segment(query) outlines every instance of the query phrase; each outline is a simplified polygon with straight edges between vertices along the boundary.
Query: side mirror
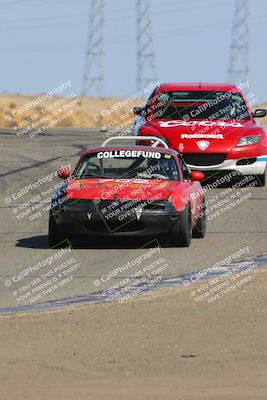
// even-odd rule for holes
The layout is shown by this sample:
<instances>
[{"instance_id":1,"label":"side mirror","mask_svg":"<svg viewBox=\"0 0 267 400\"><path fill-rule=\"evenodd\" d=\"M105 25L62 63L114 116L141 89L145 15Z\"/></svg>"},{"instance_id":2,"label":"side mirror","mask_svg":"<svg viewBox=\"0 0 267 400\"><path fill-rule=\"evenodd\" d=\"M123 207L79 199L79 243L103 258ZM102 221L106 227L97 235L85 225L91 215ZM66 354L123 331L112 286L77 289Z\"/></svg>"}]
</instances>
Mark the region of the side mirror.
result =
<instances>
[{"instance_id":1,"label":"side mirror","mask_svg":"<svg viewBox=\"0 0 267 400\"><path fill-rule=\"evenodd\" d=\"M133 113L136 115L145 116L144 114L146 114L145 111L146 110L142 107L134 107L133 109Z\"/></svg>"},{"instance_id":2,"label":"side mirror","mask_svg":"<svg viewBox=\"0 0 267 400\"><path fill-rule=\"evenodd\" d=\"M200 181L204 180L205 177L204 173L203 173L200 171L192 171L190 177L192 181Z\"/></svg>"},{"instance_id":3,"label":"side mirror","mask_svg":"<svg viewBox=\"0 0 267 400\"><path fill-rule=\"evenodd\" d=\"M267 114L267 110L265 109L256 109L254 113L253 112L253 117L256 118L262 118L266 116Z\"/></svg>"},{"instance_id":4,"label":"side mirror","mask_svg":"<svg viewBox=\"0 0 267 400\"><path fill-rule=\"evenodd\" d=\"M58 175L61 179L65 179L69 178L70 174L70 172L69 168L65 167L60 167L57 171Z\"/></svg>"}]
</instances>

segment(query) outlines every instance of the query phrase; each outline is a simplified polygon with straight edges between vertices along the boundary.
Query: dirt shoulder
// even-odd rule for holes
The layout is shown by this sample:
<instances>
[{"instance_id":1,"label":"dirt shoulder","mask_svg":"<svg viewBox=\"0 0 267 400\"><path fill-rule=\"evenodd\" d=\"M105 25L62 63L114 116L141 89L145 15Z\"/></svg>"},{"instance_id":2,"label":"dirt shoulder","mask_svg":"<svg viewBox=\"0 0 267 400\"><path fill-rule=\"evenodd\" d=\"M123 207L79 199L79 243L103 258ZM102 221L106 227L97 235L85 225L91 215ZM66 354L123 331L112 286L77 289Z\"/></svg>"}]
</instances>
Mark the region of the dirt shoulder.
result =
<instances>
[{"instance_id":1,"label":"dirt shoulder","mask_svg":"<svg viewBox=\"0 0 267 400\"><path fill-rule=\"evenodd\" d=\"M134 400L141 399L150 400L193 399L213 400L222 399L226 400L267 399L267 342L266 323L267 311L266 306L267 298L266 285L267 269L262 269L251 273L251 280L245 285L232 291L222 299L210 304L195 301L191 294L194 287L165 289L129 301L124 304L93 304L62 310L32 314L1 316L0 321L1 350L0 355L0 397L4 400L74 399L78 400L99 399Z\"/></svg>"},{"instance_id":2,"label":"dirt shoulder","mask_svg":"<svg viewBox=\"0 0 267 400\"><path fill-rule=\"evenodd\" d=\"M69 127L92 128L104 127L112 129L118 126L121 130L132 126L135 117L132 111L133 107L142 105L146 101L140 97L136 100L116 98L99 98L87 97L83 98L73 97L74 95L69 88L65 96L59 97L54 96L46 100L42 100L42 93L38 96L30 96L7 94L0 94L0 128L17 128L16 134L20 136L28 132L27 129L36 130L42 126L49 128Z\"/></svg>"},{"instance_id":3,"label":"dirt shoulder","mask_svg":"<svg viewBox=\"0 0 267 400\"><path fill-rule=\"evenodd\" d=\"M82 98L74 97L67 98L73 95L70 88L65 96L59 97L54 96L46 100L42 100L42 93L38 96L29 96L0 93L0 128L9 128L20 137L26 134L30 128L34 132L38 132L39 127L54 128L64 127L87 128L108 128L112 134L128 129L132 127L135 116L132 111L133 107L145 104L145 99L137 97L137 99L132 100L129 98L124 99L120 98L100 98L86 97ZM267 108L267 103L258 105L251 108ZM261 123L267 124L267 117L260 120ZM42 129L41 133L45 133Z\"/></svg>"}]
</instances>

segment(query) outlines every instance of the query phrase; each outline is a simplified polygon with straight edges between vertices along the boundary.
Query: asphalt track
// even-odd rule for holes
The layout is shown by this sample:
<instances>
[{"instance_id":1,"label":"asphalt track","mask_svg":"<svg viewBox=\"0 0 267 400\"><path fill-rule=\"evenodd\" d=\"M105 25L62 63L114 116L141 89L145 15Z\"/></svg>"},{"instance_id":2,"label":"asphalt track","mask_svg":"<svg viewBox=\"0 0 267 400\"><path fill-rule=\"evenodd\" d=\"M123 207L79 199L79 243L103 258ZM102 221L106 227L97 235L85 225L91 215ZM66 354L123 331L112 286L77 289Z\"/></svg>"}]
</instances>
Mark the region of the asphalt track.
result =
<instances>
[{"instance_id":1,"label":"asphalt track","mask_svg":"<svg viewBox=\"0 0 267 400\"><path fill-rule=\"evenodd\" d=\"M170 248L163 245L156 251L158 243L151 238L141 241L137 239L102 240L97 242L75 243L70 253L64 255L64 261L71 257L76 260L75 269L65 276L66 280L63 284L44 294L41 298L34 300L40 302L67 297L90 294L100 290L105 290L116 284L121 285L123 280L160 258L164 260L165 268L159 273L162 278L175 277L211 266L240 251L240 257L254 257L267 250L267 210L266 188L248 186L241 191L237 188L233 190L228 183L219 188L210 190L206 193L210 219L205 239L193 239L190 248ZM63 257L59 260L38 268L33 272L22 277L21 272L31 265L36 265L56 254L59 250L49 249L47 242L47 231L48 213L38 206L39 199L49 198L49 189L51 185L60 182L57 178L31 189L26 194L22 191L42 177L48 177L57 167L69 161L74 165L83 149L96 147L106 138L105 134L94 130L78 129L61 129L48 132L44 135L30 139L26 136L18 137L7 131L0 131L1 167L1 234L0 307L26 305L30 298L22 297L30 289L51 279L50 272L53 267L63 261ZM119 265L125 266L128 262L132 262L123 272L111 273ZM152 246L155 250L149 259L143 259ZM27 215L22 215L28 207L32 211ZM53 287L52 282L47 283L46 289ZM18 208L22 203L26 205L24 210ZM144 268L143 275L149 274ZM135 261L142 257L142 262ZM36 290L35 294L41 292Z\"/></svg>"}]
</instances>

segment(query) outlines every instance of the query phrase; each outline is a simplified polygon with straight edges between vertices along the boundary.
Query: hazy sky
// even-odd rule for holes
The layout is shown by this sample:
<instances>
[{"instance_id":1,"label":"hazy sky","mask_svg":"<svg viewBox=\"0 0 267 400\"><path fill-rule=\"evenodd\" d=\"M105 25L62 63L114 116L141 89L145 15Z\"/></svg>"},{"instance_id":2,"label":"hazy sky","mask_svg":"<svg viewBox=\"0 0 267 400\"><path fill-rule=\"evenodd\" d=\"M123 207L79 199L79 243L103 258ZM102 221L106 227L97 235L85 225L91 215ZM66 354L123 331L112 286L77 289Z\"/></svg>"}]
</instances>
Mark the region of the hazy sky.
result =
<instances>
[{"instance_id":1,"label":"hazy sky","mask_svg":"<svg viewBox=\"0 0 267 400\"><path fill-rule=\"evenodd\" d=\"M15 93L34 94L47 91L58 85L60 81L70 80L75 93L80 94L87 38L89 6L90 0L0 0L0 40L1 59L0 92L6 91ZM235 0L160 0L151 0L155 52L159 81L205 81L216 82L227 81L227 74L234 7ZM136 25L135 0L106 0L106 42L105 85L104 96L128 96L136 91ZM256 96L260 101L267 100L266 66L267 0L251 0L250 69L250 81Z\"/></svg>"}]
</instances>

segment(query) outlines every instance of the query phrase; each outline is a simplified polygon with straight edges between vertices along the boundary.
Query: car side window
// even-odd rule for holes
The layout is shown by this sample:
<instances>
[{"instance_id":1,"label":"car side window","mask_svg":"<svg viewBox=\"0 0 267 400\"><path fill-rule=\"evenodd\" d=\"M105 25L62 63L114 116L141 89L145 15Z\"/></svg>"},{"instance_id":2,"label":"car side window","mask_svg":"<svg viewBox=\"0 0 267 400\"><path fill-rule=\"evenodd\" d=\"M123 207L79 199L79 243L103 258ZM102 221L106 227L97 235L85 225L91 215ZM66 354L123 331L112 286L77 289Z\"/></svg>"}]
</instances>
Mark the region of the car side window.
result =
<instances>
[{"instance_id":1,"label":"car side window","mask_svg":"<svg viewBox=\"0 0 267 400\"><path fill-rule=\"evenodd\" d=\"M152 92L149 97L146 104L146 108L149 108L152 104L154 100L154 98L156 94L158 88L156 87Z\"/></svg>"},{"instance_id":2,"label":"car side window","mask_svg":"<svg viewBox=\"0 0 267 400\"><path fill-rule=\"evenodd\" d=\"M156 93L157 89L158 88L155 88L150 95L144 107L144 113L145 113L144 117L146 117L150 111L150 108L154 101L154 97Z\"/></svg>"},{"instance_id":3,"label":"car side window","mask_svg":"<svg viewBox=\"0 0 267 400\"><path fill-rule=\"evenodd\" d=\"M182 157L180 157L180 162L183 174L184 179L186 180L190 180L191 171L187 165L186 164Z\"/></svg>"}]
</instances>

